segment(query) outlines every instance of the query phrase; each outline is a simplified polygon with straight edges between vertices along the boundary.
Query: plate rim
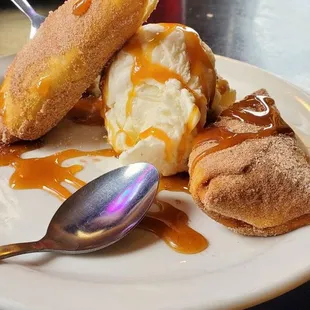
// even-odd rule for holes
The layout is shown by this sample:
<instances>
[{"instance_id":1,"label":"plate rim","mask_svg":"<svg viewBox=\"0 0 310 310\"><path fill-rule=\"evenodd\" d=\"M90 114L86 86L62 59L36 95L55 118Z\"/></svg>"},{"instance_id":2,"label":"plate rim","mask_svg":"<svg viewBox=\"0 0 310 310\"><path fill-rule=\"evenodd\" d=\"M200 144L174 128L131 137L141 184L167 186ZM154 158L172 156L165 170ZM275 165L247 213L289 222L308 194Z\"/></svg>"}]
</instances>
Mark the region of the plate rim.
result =
<instances>
[{"instance_id":1,"label":"plate rim","mask_svg":"<svg viewBox=\"0 0 310 310\"><path fill-rule=\"evenodd\" d=\"M277 290L274 290L267 295L266 296L266 292L256 293L257 298L250 297L243 301L239 300L235 300L233 304L230 303L235 309L245 307L249 307L269 300L277 297L297 287L310 280L310 262L308 267L303 269L307 269L307 271L299 274L292 275L291 278L286 280L284 285L281 285L281 288ZM229 58L224 56L216 55L216 60L221 59L224 61L233 62L238 65L242 65L250 68L264 72L270 76L288 85L296 91L303 94L305 96L310 99L309 94L303 89L275 74L251 64L246 63L235 59ZM0 305L6 302L10 302L13 307L19 307L13 309L33 309L31 308L25 308L18 304L17 306L15 301L7 299L8 300L3 299L0 293ZM5 59L10 59L15 56L13 55L0 56L0 63ZM228 305L226 304L222 305L218 304L216 305L216 309L221 309ZM4 264L7 268L9 264L5 264ZM71 282L71 280L65 280L67 281ZM21 266L16 265L17 267ZM14 264L10 264L12 266Z\"/></svg>"}]
</instances>

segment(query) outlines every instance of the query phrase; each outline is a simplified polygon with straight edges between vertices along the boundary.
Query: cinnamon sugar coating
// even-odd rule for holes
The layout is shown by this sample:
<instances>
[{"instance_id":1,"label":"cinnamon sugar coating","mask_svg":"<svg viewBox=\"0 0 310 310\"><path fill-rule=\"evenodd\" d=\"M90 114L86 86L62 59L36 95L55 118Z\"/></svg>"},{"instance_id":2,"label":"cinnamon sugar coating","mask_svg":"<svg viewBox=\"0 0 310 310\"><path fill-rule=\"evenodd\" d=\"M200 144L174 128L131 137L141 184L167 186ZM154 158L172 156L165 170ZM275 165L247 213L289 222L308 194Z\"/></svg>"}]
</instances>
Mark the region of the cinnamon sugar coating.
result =
<instances>
[{"instance_id":1,"label":"cinnamon sugar coating","mask_svg":"<svg viewBox=\"0 0 310 310\"><path fill-rule=\"evenodd\" d=\"M214 142L206 142L198 146L192 153L190 157L190 191L195 201L210 217L226 226L230 229L241 234L255 236L272 236L282 234L306 225L310 224L310 165L304 151L300 146L295 137L280 134L259 139L247 140L242 143L215 153L210 154L200 160L192 171L192 163L199 154L210 147L214 146ZM261 127L225 117L218 121L217 125L224 126L237 133L257 132Z\"/></svg>"}]
</instances>

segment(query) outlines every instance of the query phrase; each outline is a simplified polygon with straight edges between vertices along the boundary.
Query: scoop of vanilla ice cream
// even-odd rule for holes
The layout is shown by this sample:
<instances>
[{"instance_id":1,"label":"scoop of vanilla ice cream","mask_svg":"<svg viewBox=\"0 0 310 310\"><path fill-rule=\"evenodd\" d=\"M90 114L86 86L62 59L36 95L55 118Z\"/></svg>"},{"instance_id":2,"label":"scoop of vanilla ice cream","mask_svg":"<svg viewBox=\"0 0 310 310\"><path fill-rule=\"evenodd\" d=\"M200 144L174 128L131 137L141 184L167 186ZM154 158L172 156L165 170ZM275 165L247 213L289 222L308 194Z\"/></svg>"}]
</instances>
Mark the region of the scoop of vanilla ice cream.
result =
<instances>
[{"instance_id":1,"label":"scoop of vanilla ice cream","mask_svg":"<svg viewBox=\"0 0 310 310\"><path fill-rule=\"evenodd\" d=\"M138 32L131 40L118 54L108 70L105 81L103 94L105 105L105 119L109 142L118 154L122 164L129 164L137 162L148 162L154 165L164 177L188 170L187 164L189 155L191 151L193 138L197 135L198 127L202 128L206 122L208 101L203 92L203 86L199 77L192 74L191 65L185 33L182 28L169 26L169 33L165 24L149 24L140 28ZM215 61L212 51L198 37L200 45L208 57L211 68L206 66L205 71L214 70Z\"/></svg>"}]
</instances>

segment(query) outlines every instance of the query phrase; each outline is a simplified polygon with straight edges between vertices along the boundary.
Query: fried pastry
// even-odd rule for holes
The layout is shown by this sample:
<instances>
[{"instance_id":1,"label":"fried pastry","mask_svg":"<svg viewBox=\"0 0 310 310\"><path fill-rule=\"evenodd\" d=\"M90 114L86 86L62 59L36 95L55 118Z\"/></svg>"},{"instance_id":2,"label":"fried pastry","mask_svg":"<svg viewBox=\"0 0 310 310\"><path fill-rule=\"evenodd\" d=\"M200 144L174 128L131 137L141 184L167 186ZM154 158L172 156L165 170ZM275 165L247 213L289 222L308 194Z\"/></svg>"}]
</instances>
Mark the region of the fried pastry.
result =
<instances>
[{"instance_id":1,"label":"fried pastry","mask_svg":"<svg viewBox=\"0 0 310 310\"><path fill-rule=\"evenodd\" d=\"M6 76L4 91L0 94L2 98L4 131L2 129L3 142L9 142L13 136L25 140L34 140L42 136L52 128L61 120L80 98L82 94L97 77L105 64L110 58L138 29L149 16L157 4L157 0L68 0L54 12L50 14L39 30L34 39L27 44L17 55Z\"/></svg>"},{"instance_id":2,"label":"fried pastry","mask_svg":"<svg viewBox=\"0 0 310 310\"><path fill-rule=\"evenodd\" d=\"M189 167L190 171L190 191L196 203L210 217L234 231L243 235L256 236L273 236L283 234L306 225L310 224L310 166L308 156L297 140L292 130L281 118L273 100L263 90L257 94L251 95L223 112L217 122L205 130L196 140L194 149L191 153Z\"/></svg>"},{"instance_id":3,"label":"fried pastry","mask_svg":"<svg viewBox=\"0 0 310 310\"><path fill-rule=\"evenodd\" d=\"M7 78L2 84L0 87L0 142L2 142L6 144L9 144L14 142L18 140L17 138L10 134L6 126L3 121L4 120L3 115L4 117L4 102L6 98L8 92L9 78ZM7 74L9 77L10 73L9 70L8 70Z\"/></svg>"}]
</instances>

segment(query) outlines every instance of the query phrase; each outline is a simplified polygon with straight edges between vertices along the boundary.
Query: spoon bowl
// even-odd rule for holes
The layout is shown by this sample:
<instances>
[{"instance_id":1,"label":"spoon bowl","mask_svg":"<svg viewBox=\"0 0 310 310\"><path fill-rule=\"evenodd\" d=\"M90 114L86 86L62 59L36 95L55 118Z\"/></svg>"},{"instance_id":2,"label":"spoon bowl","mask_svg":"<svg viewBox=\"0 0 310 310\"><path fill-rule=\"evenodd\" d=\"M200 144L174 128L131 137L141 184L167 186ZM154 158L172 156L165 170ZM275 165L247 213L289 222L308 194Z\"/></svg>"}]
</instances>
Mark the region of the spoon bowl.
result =
<instances>
[{"instance_id":1,"label":"spoon bowl","mask_svg":"<svg viewBox=\"0 0 310 310\"><path fill-rule=\"evenodd\" d=\"M45 235L40 241L10 245L0 247L0 260L18 255L35 252L53 252L73 254L78 254L87 253L99 250L108 246L118 241L127 235L144 217L151 206L156 196L159 182L159 174L156 168L150 164L142 163L134 164L114 170L100 177L89 183L66 200L58 210L52 219Z\"/></svg>"}]
</instances>

